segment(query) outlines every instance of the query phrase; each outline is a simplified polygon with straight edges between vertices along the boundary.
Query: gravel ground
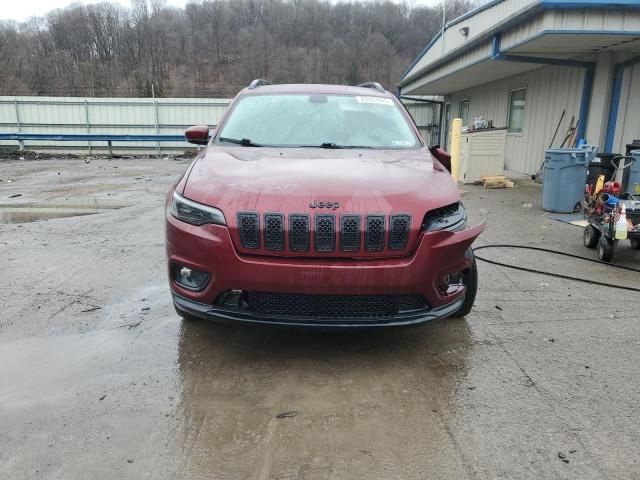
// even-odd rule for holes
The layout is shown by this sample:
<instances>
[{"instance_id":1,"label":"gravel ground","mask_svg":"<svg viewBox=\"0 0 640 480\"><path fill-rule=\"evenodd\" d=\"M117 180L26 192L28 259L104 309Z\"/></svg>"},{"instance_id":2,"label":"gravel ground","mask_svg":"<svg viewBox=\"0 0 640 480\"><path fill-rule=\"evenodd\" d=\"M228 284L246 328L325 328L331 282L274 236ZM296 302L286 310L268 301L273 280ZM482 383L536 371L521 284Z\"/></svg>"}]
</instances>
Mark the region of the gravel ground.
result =
<instances>
[{"instance_id":1,"label":"gravel ground","mask_svg":"<svg viewBox=\"0 0 640 480\"><path fill-rule=\"evenodd\" d=\"M184 160L163 159L0 161L0 204L90 199L125 203L129 206L97 214L0 225L0 305L0 478L93 479L457 479L640 479L640 384L637 371L640 360L639 294L480 264L480 288L475 308L466 319L437 321L416 329L352 334L322 333L226 327L204 322L183 322L173 312L166 279L163 239L163 196L188 163ZM595 252L582 248L580 228L559 222L540 210L541 187L522 181L514 189L490 190L465 185L463 198L473 222L487 219L489 226L476 245L510 243L548 247L595 258ZM640 274L534 252L503 249L483 251L484 255L498 260L618 284L638 286ZM625 246L616 251L616 263L640 268L640 254Z\"/></svg>"}]
</instances>

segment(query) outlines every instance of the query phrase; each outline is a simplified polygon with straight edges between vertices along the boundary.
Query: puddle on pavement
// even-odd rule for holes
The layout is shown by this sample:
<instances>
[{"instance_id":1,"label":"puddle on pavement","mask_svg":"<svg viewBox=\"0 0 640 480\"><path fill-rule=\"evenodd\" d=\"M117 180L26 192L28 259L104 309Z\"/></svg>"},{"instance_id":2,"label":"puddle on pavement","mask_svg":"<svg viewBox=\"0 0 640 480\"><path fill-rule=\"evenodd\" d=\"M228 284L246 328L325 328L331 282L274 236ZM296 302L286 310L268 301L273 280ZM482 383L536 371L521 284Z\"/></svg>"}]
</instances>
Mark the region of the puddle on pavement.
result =
<instances>
[{"instance_id":1,"label":"puddle on pavement","mask_svg":"<svg viewBox=\"0 0 640 480\"><path fill-rule=\"evenodd\" d=\"M106 200L92 199L70 199L68 200L14 204L0 204L0 224L17 224L48 220L59 218L78 216L91 215L125 207L129 205L125 203Z\"/></svg>"}]
</instances>

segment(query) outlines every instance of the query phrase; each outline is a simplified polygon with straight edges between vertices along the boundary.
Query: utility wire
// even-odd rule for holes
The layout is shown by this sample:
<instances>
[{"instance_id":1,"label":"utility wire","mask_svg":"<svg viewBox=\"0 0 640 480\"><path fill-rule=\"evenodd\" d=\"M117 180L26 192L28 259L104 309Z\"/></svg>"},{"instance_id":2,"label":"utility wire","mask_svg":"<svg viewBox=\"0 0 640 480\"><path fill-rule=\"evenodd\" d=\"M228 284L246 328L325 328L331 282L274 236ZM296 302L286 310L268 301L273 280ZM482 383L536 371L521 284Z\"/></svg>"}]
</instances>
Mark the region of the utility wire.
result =
<instances>
[{"instance_id":1,"label":"utility wire","mask_svg":"<svg viewBox=\"0 0 640 480\"><path fill-rule=\"evenodd\" d=\"M615 268L640 273L640 269L633 268L592 259L569 253L540 247L508 244L491 244L477 247L473 249L475 258L484 262L495 265L522 271L540 274L588 284L601 286L636 292L640 293L640 288L624 286L608 283L600 282L593 280L550 272L509 264L487 259L476 254L479 250L495 248L520 249L530 250L544 252L604 265Z\"/></svg>"}]
</instances>

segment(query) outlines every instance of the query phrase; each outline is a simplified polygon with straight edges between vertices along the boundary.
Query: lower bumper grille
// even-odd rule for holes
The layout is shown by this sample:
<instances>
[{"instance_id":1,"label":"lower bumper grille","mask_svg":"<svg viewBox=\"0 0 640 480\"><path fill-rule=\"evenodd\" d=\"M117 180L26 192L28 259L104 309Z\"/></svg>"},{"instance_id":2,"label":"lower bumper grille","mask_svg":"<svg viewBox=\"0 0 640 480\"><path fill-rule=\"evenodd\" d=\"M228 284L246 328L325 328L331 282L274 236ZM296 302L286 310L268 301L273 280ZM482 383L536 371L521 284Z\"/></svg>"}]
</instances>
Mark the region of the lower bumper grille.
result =
<instances>
[{"instance_id":1,"label":"lower bumper grille","mask_svg":"<svg viewBox=\"0 0 640 480\"><path fill-rule=\"evenodd\" d=\"M391 318L400 313L418 310L424 310L428 308L427 301L423 295L332 295L247 292L246 298L248 306L248 310L255 314L284 317L328 319L382 319Z\"/></svg>"}]
</instances>

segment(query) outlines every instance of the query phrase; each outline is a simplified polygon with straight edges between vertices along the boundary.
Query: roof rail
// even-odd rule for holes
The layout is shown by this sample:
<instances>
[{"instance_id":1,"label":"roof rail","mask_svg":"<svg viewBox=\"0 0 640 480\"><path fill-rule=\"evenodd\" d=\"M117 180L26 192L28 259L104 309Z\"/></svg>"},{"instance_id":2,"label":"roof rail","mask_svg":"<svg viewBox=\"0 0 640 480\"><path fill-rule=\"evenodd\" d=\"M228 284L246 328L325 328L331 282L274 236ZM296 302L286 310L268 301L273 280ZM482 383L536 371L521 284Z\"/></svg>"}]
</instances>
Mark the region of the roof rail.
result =
<instances>
[{"instance_id":1,"label":"roof rail","mask_svg":"<svg viewBox=\"0 0 640 480\"><path fill-rule=\"evenodd\" d=\"M380 83L376 82L367 82L357 85L357 87L368 88L372 88L384 93L386 91L385 90Z\"/></svg>"},{"instance_id":2,"label":"roof rail","mask_svg":"<svg viewBox=\"0 0 640 480\"><path fill-rule=\"evenodd\" d=\"M262 79L255 79L249 84L248 88L250 89L254 89L258 87L268 85L273 85L269 81Z\"/></svg>"}]
</instances>

